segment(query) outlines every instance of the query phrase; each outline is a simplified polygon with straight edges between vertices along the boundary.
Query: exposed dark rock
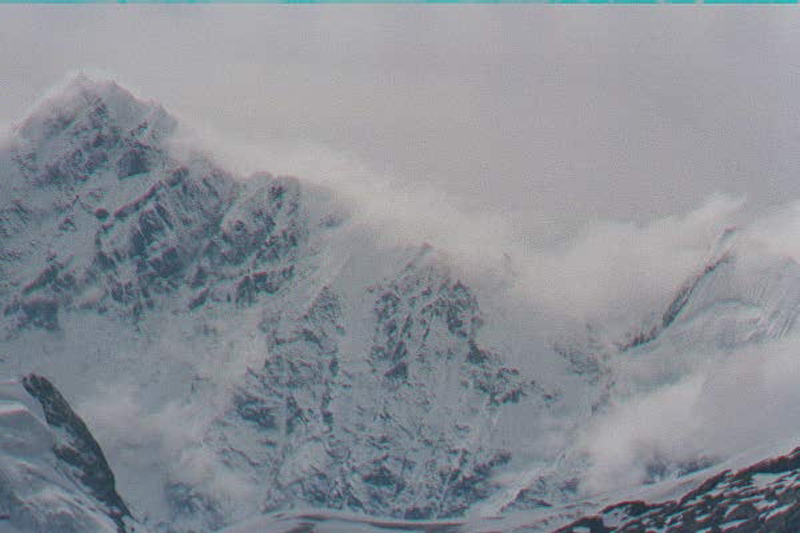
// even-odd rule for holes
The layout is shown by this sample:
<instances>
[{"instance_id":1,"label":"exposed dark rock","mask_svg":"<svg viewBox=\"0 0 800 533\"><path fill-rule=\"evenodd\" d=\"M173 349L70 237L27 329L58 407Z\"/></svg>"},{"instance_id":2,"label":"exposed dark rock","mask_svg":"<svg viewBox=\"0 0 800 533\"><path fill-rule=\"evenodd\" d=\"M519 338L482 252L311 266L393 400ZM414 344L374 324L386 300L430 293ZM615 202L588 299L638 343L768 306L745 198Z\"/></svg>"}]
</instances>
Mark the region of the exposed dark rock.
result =
<instances>
[{"instance_id":1,"label":"exposed dark rock","mask_svg":"<svg viewBox=\"0 0 800 533\"><path fill-rule=\"evenodd\" d=\"M627 533L661 530L671 533L693 532L697 531L749 533L765 533L797 531L800 523L800 448L789 454L766 460L734 473L727 470L711 477L676 501L649 503L641 501L625 502L606 507L598 515L583 518L558 530L559 533L576 532L582 527L591 531ZM765 480L755 481L757 475L767 476Z\"/></svg>"},{"instance_id":2,"label":"exposed dark rock","mask_svg":"<svg viewBox=\"0 0 800 533\"><path fill-rule=\"evenodd\" d=\"M274 413L274 408L266 405L260 399L246 393L242 393L234 398L234 403L237 413L245 420L252 422L265 429L269 430L276 429L277 425Z\"/></svg>"},{"instance_id":3,"label":"exposed dark rock","mask_svg":"<svg viewBox=\"0 0 800 533\"><path fill-rule=\"evenodd\" d=\"M408 376L408 366L406 362L401 361L389 370L384 374L387 378L405 380Z\"/></svg>"},{"instance_id":4,"label":"exposed dark rock","mask_svg":"<svg viewBox=\"0 0 800 533\"><path fill-rule=\"evenodd\" d=\"M365 483L378 487L390 487L395 488L396 492L400 491L404 485L401 479L397 477L385 466L381 464L362 478Z\"/></svg>"},{"instance_id":5,"label":"exposed dark rock","mask_svg":"<svg viewBox=\"0 0 800 533\"><path fill-rule=\"evenodd\" d=\"M107 506L107 515L117 523L119 531L124 532L126 528L123 519L132 515L116 490L114 476L99 445L81 418L74 412L69 404L55 387L44 377L35 374L31 374L23 378L23 386L41 405L47 422L56 432L57 438L53 452L68 468L63 469L68 476L73 476L98 500Z\"/></svg>"},{"instance_id":6,"label":"exposed dark rock","mask_svg":"<svg viewBox=\"0 0 800 533\"><path fill-rule=\"evenodd\" d=\"M574 533L585 532L588 528L588 533L611 533L615 531L615 529L610 529L604 525L603 520L598 517L587 517L581 519L566 527L560 529L555 533Z\"/></svg>"},{"instance_id":7,"label":"exposed dark rock","mask_svg":"<svg viewBox=\"0 0 800 533\"><path fill-rule=\"evenodd\" d=\"M182 483L171 483L166 488L167 499L172 509L180 515L189 516L188 517L201 515L205 517L207 526L210 530L215 530L221 527L224 523L221 513L217 504L206 496L196 491L189 485Z\"/></svg>"},{"instance_id":8,"label":"exposed dark rock","mask_svg":"<svg viewBox=\"0 0 800 533\"><path fill-rule=\"evenodd\" d=\"M768 459L760 462L737 473L735 478L740 479L760 473L769 474L781 473L800 470L800 447L793 450L790 454L783 456Z\"/></svg>"},{"instance_id":9,"label":"exposed dark rock","mask_svg":"<svg viewBox=\"0 0 800 533\"><path fill-rule=\"evenodd\" d=\"M671 326L686 306L697 287L715 271L721 266L727 264L731 261L731 257L726 254L718 259L706 265L701 273L688 280L684 285L679 288L676 294L662 315L659 323L632 335L630 339L618 344L620 351L627 351L651 342L660 336L662 332Z\"/></svg>"},{"instance_id":10,"label":"exposed dark rock","mask_svg":"<svg viewBox=\"0 0 800 533\"><path fill-rule=\"evenodd\" d=\"M22 318L18 327L26 327L30 326L47 330L54 331L59 328L58 315L58 303L50 299L30 299L22 302L20 308L22 312Z\"/></svg>"},{"instance_id":11,"label":"exposed dark rock","mask_svg":"<svg viewBox=\"0 0 800 533\"><path fill-rule=\"evenodd\" d=\"M124 153L117 163L116 169L119 178L122 179L148 172L150 169L149 153L150 149L146 146L137 143Z\"/></svg>"},{"instance_id":12,"label":"exposed dark rock","mask_svg":"<svg viewBox=\"0 0 800 533\"><path fill-rule=\"evenodd\" d=\"M51 264L43 271L30 283L24 287L22 293L26 295L50 284L57 278L59 270L59 266L55 264Z\"/></svg>"},{"instance_id":13,"label":"exposed dark rock","mask_svg":"<svg viewBox=\"0 0 800 533\"><path fill-rule=\"evenodd\" d=\"M252 304L255 300L255 293L254 284L250 276L246 276L240 280L236 287L235 301L237 305L243 305Z\"/></svg>"},{"instance_id":14,"label":"exposed dark rock","mask_svg":"<svg viewBox=\"0 0 800 533\"><path fill-rule=\"evenodd\" d=\"M194 310L202 306L206 301L208 297L209 291L208 289L203 289L198 295L191 299L188 305L188 310Z\"/></svg>"}]
</instances>

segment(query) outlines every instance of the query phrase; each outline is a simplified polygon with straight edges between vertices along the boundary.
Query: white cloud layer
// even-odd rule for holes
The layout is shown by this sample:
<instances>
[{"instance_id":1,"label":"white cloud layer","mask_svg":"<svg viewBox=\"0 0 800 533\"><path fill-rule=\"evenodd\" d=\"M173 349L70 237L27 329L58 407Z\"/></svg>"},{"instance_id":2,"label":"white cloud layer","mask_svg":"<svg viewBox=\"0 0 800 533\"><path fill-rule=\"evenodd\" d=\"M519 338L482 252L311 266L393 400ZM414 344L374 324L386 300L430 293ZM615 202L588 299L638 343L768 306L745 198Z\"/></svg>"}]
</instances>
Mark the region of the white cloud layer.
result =
<instances>
[{"instance_id":1,"label":"white cloud layer","mask_svg":"<svg viewBox=\"0 0 800 533\"><path fill-rule=\"evenodd\" d=\"M591 493L631 487L644 482L679 473L680 469L707 460L726 459L766 444L775 443L782 445L789 439L797 437L800 423L800 368L795 362L800 347L800 337L795 335L778 343L751 347L731 353L693 353L702 363L696 363L696 368L678 381L632 397L619 399L607 414L595 420L584 436L584 447L591 459L592 467L583 483L583 489ZM773 453L784 453L789 450L776 447Z\"/></svg>"}]
</instances>

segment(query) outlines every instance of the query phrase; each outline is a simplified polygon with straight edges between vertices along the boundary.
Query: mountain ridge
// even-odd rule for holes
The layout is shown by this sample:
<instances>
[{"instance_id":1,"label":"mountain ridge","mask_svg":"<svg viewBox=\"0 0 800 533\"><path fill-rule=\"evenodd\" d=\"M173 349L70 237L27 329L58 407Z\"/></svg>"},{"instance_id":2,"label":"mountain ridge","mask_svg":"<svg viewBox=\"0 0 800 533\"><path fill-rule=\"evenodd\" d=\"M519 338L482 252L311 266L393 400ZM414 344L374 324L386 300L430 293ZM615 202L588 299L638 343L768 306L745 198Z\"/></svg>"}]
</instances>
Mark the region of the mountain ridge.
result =
<instances>
[{"instance_id":1,"label":"mountain ridge","mask_svg":"<svg viewBox=\"0 0 800 533\"><path fill-rule=\"evenodd\" d=\"M401 519L452 519L473 513L556 508L585 498L582 480L592 460L581 447L582 427L614 407L614 401L658 388L694 362L678 358L659 373L629 377L630 370L678 347L724 353L790 335L800 306L800 268L793 259L760 255L724 234L709 260L631 335L620 340L599 328L561 343L530 345L484 309L502 308L501 295L473 287L449 256L426 245L386 245L350 221L334 192L309 186L300 179L258 173L246 179L227 171L204 154L175 154L168 144L178 122L156 103L143 102L115 84L79 78L34 111L0 152L0 298L4 356L0 370L19 375L37 372L51 376L86 416L115 474L125 507L146 527L158 531L215 530L264 512L310 506ZM680 463L661 465L660 476L678 475Z\"/></svg>"},{"instance_id":2,"label":"mountain ridge","mask_svg":"<svg viewBox=\"0 0 800 533\"><path fill-rule=\"evenodd\" d=\"M102 531L122 533L136 531L135 521L116 490L114 477L102 451L83 421L56 388L44 377L32 374L19 380L0 383L0 422L3 432L0 460L0 528L3 520L22 531Z\"/></svg>"}]
</instances>

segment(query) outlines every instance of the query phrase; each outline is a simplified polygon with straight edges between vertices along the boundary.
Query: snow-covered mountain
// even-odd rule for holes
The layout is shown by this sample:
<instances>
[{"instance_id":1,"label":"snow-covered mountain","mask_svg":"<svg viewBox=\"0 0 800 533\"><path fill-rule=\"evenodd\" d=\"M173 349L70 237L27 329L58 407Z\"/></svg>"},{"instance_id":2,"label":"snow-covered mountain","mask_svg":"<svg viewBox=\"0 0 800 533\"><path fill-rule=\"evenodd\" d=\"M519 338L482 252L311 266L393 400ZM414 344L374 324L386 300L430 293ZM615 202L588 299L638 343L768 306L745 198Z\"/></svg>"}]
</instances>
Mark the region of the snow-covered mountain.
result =
<instances>
[{"instance_id":1,"label":"snow-covered mountain","mask_svg":"<svg viewBox=\"0 0 800 533\"><path fill-rule=\"evenodd\" d=\"M78 77L34 109L0 150L0 372L13 376L45 374L64 392L104 450L122 500L88 494L113 510L112 519L131 516L143 527L157 531L215 530L264 513L311 507L387 518L432 520L551 508L587 497L584 477L594 460L584 447L585 426L613 409L616 402L674 381L696 367L697 360L670 354L724 353L790 336L800 304L800 268L794 260L736 241L738 232L724 235L682 287L626 336L609 336L601 325L564 339L528 331L527 316L504 302L504 292L485 289L513 281L513 274L485 285L464 271L451 256L424 244L389 245L349 217L353 206L332 191L297 179L261 173L244 177L226 171L208 155L175 150L172 143L178 124L160 105L138 99L115 84ZM686 470L686 464L661 460L659 479ZM697 468L717 458L702 457Z\"/></svg>"},{"instance_id":2,"label":"snow-covered mountain","mask_svg":"<svg viewBox=\"0 0 800 533\"><path fill-rule=\"evenodd\" d=\"M385 248L345 225L346 212L328 191L302 186L297 179L258 174L245 179L230 175L200 154L180 160L171 154L167 141L176 124L159 106L137 100L115 84L78 78L23 121L3 155L2 296L6 372L45 372L84 407L107 450L133 514L154 528L212 529L264 510L303 505L355 510L376 515L427 518L459 515L499 490L492 477L511 463L517 450L536 443L535 429L518 427L519 412L534 423L562 403L556 383L538 383L480 340L483 316L475 294L459 278L443 256L426 246ZM553 352L551 366L566 364ZM544 461L548 454L527 453ZM534 433L527 441L516 436Z\"/></svg>"}]
</instances>

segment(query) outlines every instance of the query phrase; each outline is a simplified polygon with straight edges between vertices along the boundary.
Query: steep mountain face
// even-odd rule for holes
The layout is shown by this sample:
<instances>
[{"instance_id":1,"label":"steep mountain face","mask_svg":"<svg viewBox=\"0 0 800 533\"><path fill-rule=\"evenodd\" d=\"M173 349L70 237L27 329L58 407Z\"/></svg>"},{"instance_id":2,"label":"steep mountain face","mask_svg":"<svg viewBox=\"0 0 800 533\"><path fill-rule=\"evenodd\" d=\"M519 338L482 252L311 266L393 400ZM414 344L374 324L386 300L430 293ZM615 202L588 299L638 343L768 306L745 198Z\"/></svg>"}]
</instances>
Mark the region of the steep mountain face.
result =
<instances>
[{"instance_id":1,"label":"steep mountain face","mask_svg":"<svg viewBox=\"0 0 800 533\"><path fill-rule=\"evenodd\" d=\"M329 508L355 510L382 515L421 518L457 515L492 492L491 473L510 460L510 453L493 443L488 426L506 404L519 402L523 396L536 396L537 391L495 355L479 347L475 338L480 324L480 309L467 288L441 272L441 268L419 257L404 267L395 279L370 287L372 331L364 350L354 355L342 353L341 338L348 333L340 304L334 292L325 286L302 317L283 332L278 324L266 332L270 357L261 369L249 369L247 378L234 395L234 411L221 418L226 427L234 419L243 427L232 433L241 441L263 440L267 445L245 459L258 465L258 476L271 487L265 506L274 509L298 500Z\"/></svg>"},{"instance_id":2,"label":"steep mountain face","mask_svg":"<svg viewBox=\"0 0 800 533\"><path fill-rule=\"evenodd\" d=\"M331 193L265 174L237 179L201 155L176 158L167 142L176 125L161 107L137 100L119 86L79 78L25 120L2 155L2 204L0 208L0 300L3 304L1 325L9 355L1 366L10 372L46 371L101 419L99 433L133 513L152 528L168 530L213 529L261 511L303 505L410 518L458 516L503 488L493 479L531 444L514 438L520 431L514 412L544 418L559 405L559 383L542 383L481 342L482 314L477 298L440 254L428 247L380 249L366 233L354 236ZM95 496L122 513L128 513L96 481ZM81 464L87 444L74 443L70 457ZM160 434L151 435L145 421L163 425ZM546 461L550 452L524 452ZM143 422L120 423L122 416L134 416ZM557 366L561 357L548 351Z\"/></svg>"},{"instance_id":3,"label":"steep mountain face","mask_svg":"<svg viewBox=\"0 0 800 533\"><path fill-rule=\"evenodd\" d=\"M245 178L225 171L203 154L179 155L170 145L178 123L158 105L140 101L115 84L78 78L31 113L0 152L0 371L21 376L35 371L53 377L93 427L93 438L59 394L38 378L25 379L24 388L42 402L44 417L58 435L55 457L72 468L63 477L83 490L118 528L130 514L156 531L214 530L264 512L311 507L402 519L444 519L474 513L544 509L581 498L581 477L590 461L577 445L582 425L608 408L610 398L658 386L681 372L681 360L648 380L624 380L619 370L661 357L674 348L728 350L781 337L792 330L800 304L800 269L794 261L739 249L727 235L705 266L627 337L608 339L601 334L533 345L506 321L526 321L525 315L494 316L484 309L504 309L499 297L469 282L447 256L427 246L386 245L347 218L348 206L333 193L292 178L259 173Z\"/></svg>"},{"instance_id":4,"label":"steep mountain face","mask_svg":"<svg viewBox=\"0 0 800 533\"><path fill-rule=\"evenodd\" d=\"M21 382L11 381L0 383L0 513L0 529L5 525L21 531L84 531L123 532L136 530L130 512L116 491L114 477L99 446L85 424L55 387L44 377L29 374Z\"/></svg>"},{"instance_id":5,"label":"steep mountain face","mask_svg":"<svg viewBox=\"0 0 800 533\"><path fill-rule=\"evenodd\" d=\"M751 343L779 339L791 331L800 311L800 266L792 258L771 256L765 253L755 253L746 247L738 247L732 242L718 256L711 259L700 273L688 280L678 291L674 299L664 311L658 323L646 331L640 333L619 347L624 351L641 347L665 337L684 346L713 346L729 350ZM731 230L722 240L736 241L736 234Z\"/></svg>"},{"instance_id":6,"label":"steep mountain face","mask_svg":"<svg viewBox=\"0 0 800 533\"><path fill-rule=\"evenodd\" d=\"M60 311L77 308L114 313L135 323L158 300L187 288L185 306L190 309L200 305L207 299L251 303L256 292L274 293L293 273L287 263L301 236L296 220L297 183L258 175L245 186L201 158L183 165L169 156L162 144L176 126L161 108L139 102L114 84L96 85L78 79L59 100L35 113L19 130L15 145L5 156L7 160L2 225L3 280L10 302L4 309L8 334L28 327L58 330ZM18 267L22 264L39 269L35 276Z\"/></svg>"}]
</instances>

